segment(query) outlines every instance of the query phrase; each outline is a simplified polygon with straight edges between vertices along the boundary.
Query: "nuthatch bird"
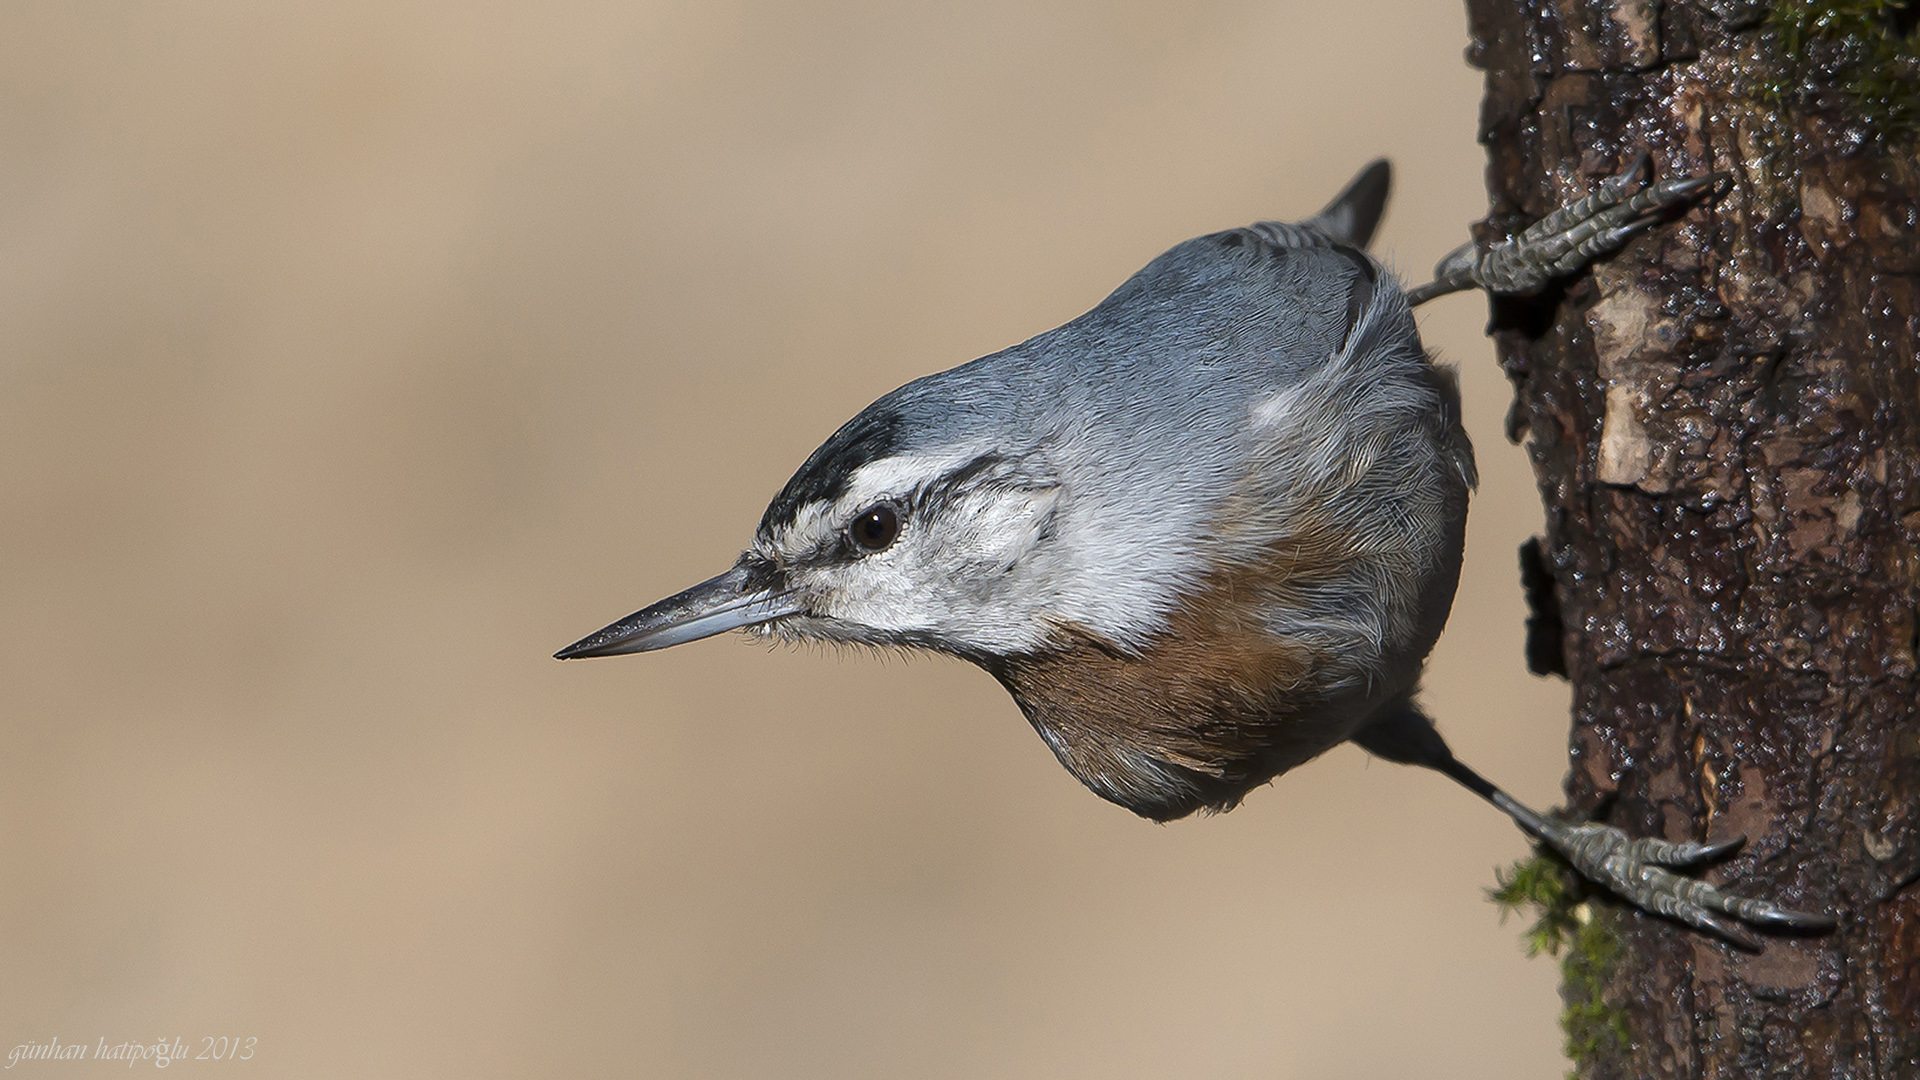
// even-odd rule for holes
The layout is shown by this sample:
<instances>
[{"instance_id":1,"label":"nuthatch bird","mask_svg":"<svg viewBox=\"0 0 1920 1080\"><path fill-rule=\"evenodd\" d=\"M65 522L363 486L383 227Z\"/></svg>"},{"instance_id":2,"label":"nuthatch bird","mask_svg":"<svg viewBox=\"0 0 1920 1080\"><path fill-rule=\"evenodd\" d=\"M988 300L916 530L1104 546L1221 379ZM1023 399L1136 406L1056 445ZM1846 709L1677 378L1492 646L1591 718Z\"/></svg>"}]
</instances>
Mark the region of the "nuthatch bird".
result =
<instances>
[{"instance_id":1,"label":"nuthatch bird","mask_svg":"<svg viewBox=\"0 0 1920 1080\"><path fill-rule=\"evenodd\" d=\"M1012 348L899 387L852 418L808 458L766 509L748 549L729 571L648 607L560 651L562 659L655 650L743 627L766 637L925 648L974 662L1001 682L1063 765L1096 794L1154 821L1234 807L1249 791L1347 740L1391 760L1438 769L1493 803L1582 872L1632 902L1757 948L1740 923L1819 927L1824 919L1726 893L1665 869L1720 857L1736 846L1634 841L1605 824L1567 824L1527 809L1456 759L1414 698L1423 664L1444 625L1455 591L1475 470L1453 375L1426 356L1403 287L1364 250L1384 209L1390 172L1384 160L1368 167L1319 215L1297 224L1266 222L1186 241L1155 259L1087 314ZM1444 260L1414 302L1461 288L1528 292L1606 252L1719 178L1639 184L1644 158L1515 239L1486 249L1467 245Z\"/></svg>"}]
</instances>

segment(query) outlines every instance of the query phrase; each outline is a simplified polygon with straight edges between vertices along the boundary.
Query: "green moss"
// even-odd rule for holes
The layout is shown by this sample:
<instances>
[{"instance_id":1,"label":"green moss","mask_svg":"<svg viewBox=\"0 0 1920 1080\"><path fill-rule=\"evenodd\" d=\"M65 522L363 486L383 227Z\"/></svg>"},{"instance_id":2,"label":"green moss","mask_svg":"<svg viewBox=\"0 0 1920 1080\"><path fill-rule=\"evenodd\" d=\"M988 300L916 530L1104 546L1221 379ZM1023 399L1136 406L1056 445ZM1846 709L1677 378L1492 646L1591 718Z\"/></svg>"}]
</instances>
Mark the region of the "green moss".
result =
<instances>
[{"instance_id":1,"label":"green moss","mask_svg":"<svg viewBox=\"0 0 1920 1080\"><path fill-rule=\"evenodd\" d=\"M1562 961L1564 1011L1561 1023L1566 1036L1566 1050L1576 1069L1601 1057L1615 1057L1631 1043L1625 1011L1607 1002L1602 995L1621 947L1611 925L1610 916L1596 911L1580 925ZM1591 911L1590 905L1582 905L1579 910Z\"/></svg>"},{"instance_id":2,"label":"green moss","mask_svg":"<svg viewBox=\"0 0 1920 1080\"><path fill-rule=\"evenodd\" d=\"M1767 16L1764 37L1769 47L1769 68L1761 88L1769 107L1794 110L1840 105L1877 138L1906 138L1920 132L1920 4L1912 0L1775 0ZM1838 90L1841 102L1831 99Z\"/></svg>"},{"instance_id":3,"label":"green moss","mask_svg":"<svg viewBox=\"0 0 1920 1080\"><path fill-rule=\"evenodd\" d=\"M1501 908L1503 922L1508 915L1531 914L1534 920L1522 936L1529 956L1545 955L1560 957L1564 1010L1560 1021L1566 1036L1565 1048L1575 1076L1602 1057L1614 1057L1629 1045L1630 1035L1624 1010L1607 1002L1604 992L1620 947L1609 913L1590 902L1578 877L1564 863L1544 854L1516 862L1508 871L1496 870L1497 887L1488 891L1491 899Z\"/></svg>"},{"instance_id":4,"label":"green moss","mask_svg":"<svg viewBox=\"0 0 1920 1080\"><path fill-rule=\"evenodd\" d=\"M1574 910L1579 902L1575 897L1576 883L1564 865L1546 856L1536 855L1514 863L1510 870L1495 870L1497 887L1489 891L1489 898L1500 908L1503 923L1510 916L1532 912L1536 919L1523 936L1529 958L1543 954L1558 956L1577 931L1579 922Z\"/></svg>"}]
</instances>

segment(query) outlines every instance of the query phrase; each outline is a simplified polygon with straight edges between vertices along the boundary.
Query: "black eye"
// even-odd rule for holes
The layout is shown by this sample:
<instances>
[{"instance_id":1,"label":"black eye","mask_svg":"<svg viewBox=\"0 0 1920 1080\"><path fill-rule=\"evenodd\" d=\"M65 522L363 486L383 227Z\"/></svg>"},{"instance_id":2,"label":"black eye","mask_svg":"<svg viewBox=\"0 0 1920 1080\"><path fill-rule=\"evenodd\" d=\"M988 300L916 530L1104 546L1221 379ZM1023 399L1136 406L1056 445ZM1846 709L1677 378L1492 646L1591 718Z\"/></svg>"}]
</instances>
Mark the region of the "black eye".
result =
<instances>
[{"instance_id":1,"label":"black eye","mask_svg":"<svg viewBox=\"0 0 1920 1080\"><path fill-rule=\"evenodd\" d=\"M857 516L848 528L848 534L856 546L868 552L878 552L889 546L898 536L900 529L899 514L893 506L882 503L869 508Z\"/></svg>"}]
</instances>

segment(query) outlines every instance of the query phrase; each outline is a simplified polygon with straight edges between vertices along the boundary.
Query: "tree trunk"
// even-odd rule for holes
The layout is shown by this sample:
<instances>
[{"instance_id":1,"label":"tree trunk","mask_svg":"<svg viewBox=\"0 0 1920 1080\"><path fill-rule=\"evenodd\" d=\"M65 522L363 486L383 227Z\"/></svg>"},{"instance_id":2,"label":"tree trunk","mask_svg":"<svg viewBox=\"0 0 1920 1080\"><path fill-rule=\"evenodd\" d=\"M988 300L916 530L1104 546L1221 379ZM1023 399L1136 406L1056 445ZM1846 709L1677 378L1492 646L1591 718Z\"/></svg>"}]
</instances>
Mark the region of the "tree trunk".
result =
<instances>
[{"instance_id":1,"label":"tree trunk","mask_svg":"<svg viewBox=\"0 0 1920 1080\"><path fill-rule=\"evenodd\" d=\"M1920 601L1920 177L1911 136L1920 94L1911 3L1783 1L1771 10L1741 0L1469 0L1473 62L1488 73L1481 138L1489 148L1490 236L1515 231L1649 149L1661 176L1729 172L1722 192L1545 297L1493 305L1497 354L1518 389L1509 434L1527 440L1547 511L1541 558L1561 618L1539 659L1560 665L1574 687L1568 802L1573 813L1674 840L1747 836L1744 851L1704 873L1711 882L1841 917L1833 934L1779 937L1753 955L1659 918L1600 903L1594 915L1612 940L1589 977L1568 980L1568 1008L1587 1017L1575 1067L1585 1078L1920 1077L1920 704L1916 606Z\"/></svg>"}]
</instances>

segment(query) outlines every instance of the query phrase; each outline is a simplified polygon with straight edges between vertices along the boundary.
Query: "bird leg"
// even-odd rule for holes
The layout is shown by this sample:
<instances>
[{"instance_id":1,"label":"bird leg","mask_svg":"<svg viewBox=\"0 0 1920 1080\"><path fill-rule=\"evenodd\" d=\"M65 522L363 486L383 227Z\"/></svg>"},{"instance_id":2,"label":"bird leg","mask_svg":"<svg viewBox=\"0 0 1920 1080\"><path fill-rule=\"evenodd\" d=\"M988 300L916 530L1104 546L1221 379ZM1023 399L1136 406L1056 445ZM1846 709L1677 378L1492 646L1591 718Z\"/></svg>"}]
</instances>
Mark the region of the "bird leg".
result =
<instances>
[{"instance_id":1,"label":"bird leg","mask_svg":"<svg viewBox=\"0 0 1920 1080\"><path fill-rule=\"evenodd\" d=\"M1694 926L1749 950L1760 951L1763 942L1743 925L1796 930L1829 930L1837 924L1832 916L1788 909L1768 900L1736 896L1698 879L1680 876L1671 869L1697 866L1731 855L1746 842L1743 836L1715 843L1676 843L1652 837L1633 839L1616 827L1596 822L1565 823L1533 811L1456 760L1439 770L1479 794L1507 814L1522 829L1565 859L1582 877L1599 884L1636 907Z\"/></svg>"},{"instance_id":2,"label":"bird leg","mask_svg":"<svg viewBox=\"0 0 1920 1080\"><path fill-rule=\"evenodd\" d=\"M1524 831L1566 860L1579 874L1639 908L1701 929L1748 950L1760 951L1763 943L1744 924L1768 928L1814 931L1833 929L1837 921L1831 916L1788 909L1767 900L1737 896L1702 881L1674 873L1672 868L1692 867L1730 855L1744 844L1744 836L1716 843L1677 843L1655 838L1633 839L1617 828L1597 822L1567 824L1526 807L1454 757L1427 717L1408 702L1383 714L1353 738L1362 747L1387 759L1428 767L1445 774L1501 809Z\"/></svg>"},{"instance_id":3,"label":"bird leg","mask_svg":"<svg viewBox=\"0 0 1920 1080\"><path fill-rule=\"evenodd\" d=\"M1435 267L1435 281L1408 291L1409 304L1416 305L1449 293L1477 287L1498 295L1528 295L1539 292L1553 279L1574 273L1595 259L1620 249L1632 235L1658 221L1665 212L1725 179L1726 173L1666 180L1644 187L1640 179L1650 159L1644 150L1619 173L1601 182L1591 194L1558 208L1516 236L1484 247L1472 241L1447 254Z\"/></svg>"}]
</instances>

